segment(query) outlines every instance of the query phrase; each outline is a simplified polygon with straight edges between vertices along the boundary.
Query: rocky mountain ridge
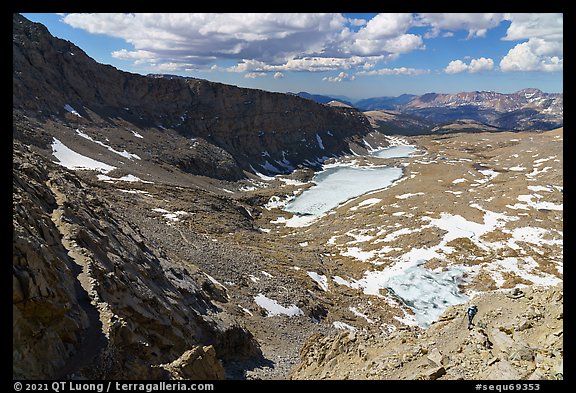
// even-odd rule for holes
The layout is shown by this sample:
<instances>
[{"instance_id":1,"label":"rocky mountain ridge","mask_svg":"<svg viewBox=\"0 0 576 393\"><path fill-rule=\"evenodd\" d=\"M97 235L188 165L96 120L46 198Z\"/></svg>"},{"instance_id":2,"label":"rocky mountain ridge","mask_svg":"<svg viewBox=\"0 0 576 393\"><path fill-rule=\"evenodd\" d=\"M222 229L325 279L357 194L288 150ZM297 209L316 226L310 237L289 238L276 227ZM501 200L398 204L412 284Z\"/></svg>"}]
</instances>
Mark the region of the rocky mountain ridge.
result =
<instances>
[{"instance_id":1,"label":"rocky mountain ridge","mask_svg":"<svg viewBox=\"0 0 576 393\"><path fill-rule=\"evenodd\" d=\"M462 132L496 131L514 131L527 130L538 131L554 129L563 126L563 93L545 93L535 88L526 88L510 94L487 91L461 92L450 94L428 93L422 95L404 94L397 97L377 97L359 100L349 105L363 111L367 117L381 125L381 132L398 133L405 135L416 135L440 133L449 133L455 125L467 124L472 126L457 128ZM303 96L324 103L328 102L330 97L305 93L297 93ZM415 125L415 120L422 124Z\"/></svg>"},{"instance_id":2,"label":"rocky mountain ridge","mask_svg":"<svg viewBox=\"0 0 576 393\"><path fill-rule=\"evenodd\" d=\"M302 97L322 104L327 104L333 101L339 102L348 106L352 107L354 106L350 100L341 98L324 95L316 94L312 94L305 92L299 92L297 93L287 93L293 95Z\"/></svg>"},{"instance_id":3,"label":"rocky mountain ridge","mask_svg":"<svg viewBox=\"0 0 576 393\"><path fill-rule=\"evenodd\" d=\"M528 88L509 94L500 93L489 91L464 92L452 94L429 93L418 96L411 96L403 95L396 99L370 101L370 105L366 105L359 102L355 106L363 110L395 110L403 114L415 116L432 123L429 133L438 132L438 128L443 128L447 131L446 126L459 121L476 122L480 126L475 128L486 131L497 130L511 131L528 130L549 130L563 126L563 93L545 93L538 89Z\"/></svg>"},{"instance_id":4,"label":"rocky mountain ridge","mask_svg":"<svg viewBox=\"0 0 576 393\"><path fill-rule=\"evenodd\" d=\"M169 128L186 138L199 138L230 155L239 169L253 172L251 165L259 172L268 173L288 172L299 165L318 165L324 158L350 151L348 142L360 142L362 137L373 131L369 123L361 113L351 108L335 108L315 103L296 96L243 88L190 78L171 78L139 75L120 71L111 66L99 64L87 56L85 52L70 42L52 37L45 27L14 13L13 22L13 110L22 114L47 119L56 117L80 125L94 124L99 126L118 127L118 122L124 122L127 127L152 128L161 131ZM206 173L210 176L238 179L242 177L241 171L231 169L224 173ZM188 168L185 156L176 164L196 174L202 172L197 168ZM215 154L207 160L220 161L221 154Z\"/></svg>"},{"instance_id":5,"label":"rocky mountain ridge","mask_svg":"<svg viewBox=\"0 0 576 393\"><path fill-rule=\"evenodd\" d=\"M413 99L418 96L412 94L403 94L396 97L376 97L359 100L355 104L356 107L363 111L380 110L395 110L401 107Z\"/></svg>"},{"instance_id":6,"label":"rocky mountain ridge","mask_svg":"<svg viewBox=\"0 0 576 393\"><path fill-rule=\"evenodd\" d=\"M563 126L563 94L551 93L545 93L538 89L528 88L510 94L506 94L487 91L466 92L454 94L441 94L431 93L411 99L402 109L404 112L417 115L436 122L445 122L468 119L486 123L507 130L548 130Z\"/></svg>"}]
</instances>

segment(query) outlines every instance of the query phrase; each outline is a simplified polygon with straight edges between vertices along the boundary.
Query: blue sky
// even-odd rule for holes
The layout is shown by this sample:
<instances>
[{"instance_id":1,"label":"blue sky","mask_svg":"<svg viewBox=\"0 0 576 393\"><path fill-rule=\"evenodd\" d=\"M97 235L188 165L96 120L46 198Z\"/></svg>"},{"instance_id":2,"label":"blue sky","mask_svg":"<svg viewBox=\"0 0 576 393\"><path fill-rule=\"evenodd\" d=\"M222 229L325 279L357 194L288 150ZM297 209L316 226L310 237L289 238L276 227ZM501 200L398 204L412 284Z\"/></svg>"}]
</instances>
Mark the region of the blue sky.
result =
<instances>
[{"instance_id":1,"label":"blue sky","mask_svg":"<svg viewBox=\"0 0 576 393\"><path fill-rule=\"evenodd\" d=\"M280 13L264 14L24 14L28 19L44 24L53 35L73 42L98 62L112 65L121 70L142 74L167 73L200 78L240 86L282 92L306 91L311 93L346 96L353 99L404 94L451 93L463 91L488 90L509 93L532 86L547 92L563 92L563 15L547 13L519 14L464 14L460 13L406 14L328 14L313 13L299 14Z\"/></svg>"}]
</instances>

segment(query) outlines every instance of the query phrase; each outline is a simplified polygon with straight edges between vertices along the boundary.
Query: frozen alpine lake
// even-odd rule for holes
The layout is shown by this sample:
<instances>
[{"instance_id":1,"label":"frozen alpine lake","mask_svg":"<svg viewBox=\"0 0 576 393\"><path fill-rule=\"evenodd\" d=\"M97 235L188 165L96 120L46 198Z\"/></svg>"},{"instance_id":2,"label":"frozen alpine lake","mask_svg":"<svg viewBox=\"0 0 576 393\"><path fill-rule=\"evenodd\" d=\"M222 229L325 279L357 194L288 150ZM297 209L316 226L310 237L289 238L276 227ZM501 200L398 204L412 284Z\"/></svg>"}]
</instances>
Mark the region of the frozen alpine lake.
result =
<instances>
[{"instance_id":1,"label":"frozen alpine lake","mask_svg":"<svg viewBox=\"0 0 576 393\"><path fill-rule=\"evenodd\" d=\"M317 174L312 180L315 185L302 193L286 205L285 211L293 213L318 216L335 208L342 203L371 191L387 187L402 176L403 172L402 168L396 167L363 167L337 166L327 169Z\"/></svg>"},{"instance_id":2,"label":"frozen alpine lake","mask_svg":"<svg viewBox=\"0 0 576 393\"><path fill-rule=\"evenodd\" d=\"M403 174L402 169L397 167L353 167L346 165L335 165L317 174L312 180L315 185L298 196L285 206L285 211L298 214L318 216L331 210L348 200L372 191L388 187ZM417 150L414 145L396 145L373 151L370 155L381 158L399 158L408 157Z\"/></svg>"},{"instance_id":3,"label":"frozen alpine lake","mask_svg":"<svg viewBox=\"0 0 576 393\"><path fill-rule=\"evenodd\" d=\"M419 252L417 260L412 259L387 269L374 271L367 271L362 279L349 281L341 280L340 284L363 289L364 293L380 296L380 288L386 288L399 300L414 312L414 316L408 316L405 323L416 324L425 327L437 319L448 306L467 302L468 297L460 292L459 285L463 282L464 270L457 267L452 267L443 271L433 271L422 265L433 256L435 249L429 249L425 259ZM315 185L302 193L285 206L285 211L302 215L310 215L312 219L334 209L344 202L372 191L388 187L403 176L403 168L386 166L376 167L359 167L342 164L336 164L317 174L312 180ZM371 156L381 158L407 158L417 150L414 145L397 145L370 152ZM465 228L469 227L461 223L453 229L451 223L446 223L446 218L439 221L443 230L458 230L458 236L462 230L461 226ZM398 195L399 200L422 194L422 193ZM369 199L358 205L361 206L380 201L379 199ZM463 236L468 237L479 224L471 226L470 233L466 232Z\"/></svg>"},{"instance_id":4,"label":"frozen alpine lake","mask_svg":"<svg viewBox=\"0 0 576 393\"><path fill-rule=\"evenodd\" d=\"M417 151L414 145L397 145L395 146L390 146L383 149L378 150L371 152L371 155L376 157L383 158L405 158L409 157L413 153Z\"/></svg>"}]
</instances>

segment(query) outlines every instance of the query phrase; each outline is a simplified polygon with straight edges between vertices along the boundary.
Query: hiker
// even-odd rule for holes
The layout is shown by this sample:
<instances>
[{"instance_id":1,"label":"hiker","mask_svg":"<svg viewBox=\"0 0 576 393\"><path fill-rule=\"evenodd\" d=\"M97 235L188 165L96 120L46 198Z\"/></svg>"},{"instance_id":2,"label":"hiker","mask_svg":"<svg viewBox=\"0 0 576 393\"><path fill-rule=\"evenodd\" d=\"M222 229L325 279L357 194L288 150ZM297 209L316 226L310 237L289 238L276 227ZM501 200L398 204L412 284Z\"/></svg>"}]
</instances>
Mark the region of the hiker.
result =
<instances>
[{"instance_id":1,"label":"hiker","mask_svg":"<svg viewBox=\"0 0 576 393\"><path fill-rule=\"evenodd\" d=\"M474 326L473 321L472 323L474 317L478 311L478 309L476 305L472 304L467 308L466 313L468 316L468 328L469 330Z\"/></svg>"}]
</instances>

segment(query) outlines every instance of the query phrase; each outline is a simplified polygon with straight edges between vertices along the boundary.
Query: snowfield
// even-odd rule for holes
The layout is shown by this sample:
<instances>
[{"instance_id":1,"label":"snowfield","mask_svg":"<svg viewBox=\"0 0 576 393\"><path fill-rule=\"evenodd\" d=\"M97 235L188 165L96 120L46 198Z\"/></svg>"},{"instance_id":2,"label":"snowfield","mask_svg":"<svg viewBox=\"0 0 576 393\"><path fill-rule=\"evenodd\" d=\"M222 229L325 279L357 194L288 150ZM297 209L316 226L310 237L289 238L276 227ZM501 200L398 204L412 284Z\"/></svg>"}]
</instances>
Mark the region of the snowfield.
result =
<instances>
[{"instance_id":1,"label":"snowfield","mask_svg":"<svg viewBox=\"0 0 576 393\"><path fill-rule=\"evenodd\" d=\"M100 145L110 151L123 157L130 159L136 159L140 160L141 159L138 155L130 153L125 150L121 151L123 152L118 151L102 142L95 140L86 134L82 132L78 129L76 129L76 133L81 137L88 140Z\"/></svg>"},{"instance_id":2,"label":"snowfield","mask_svg":"<svg viewBox=\"0 0 576 393\"><path fill-rule=\"evenodd\" d=\"M57 159L59 164L69 169L76 170L76 169L95 170L103 173L107 173L117 168L115 167L82 155L69 148L56 138L53 138L52 149L54 157Z\"/></svg>"}]
</instances>

